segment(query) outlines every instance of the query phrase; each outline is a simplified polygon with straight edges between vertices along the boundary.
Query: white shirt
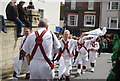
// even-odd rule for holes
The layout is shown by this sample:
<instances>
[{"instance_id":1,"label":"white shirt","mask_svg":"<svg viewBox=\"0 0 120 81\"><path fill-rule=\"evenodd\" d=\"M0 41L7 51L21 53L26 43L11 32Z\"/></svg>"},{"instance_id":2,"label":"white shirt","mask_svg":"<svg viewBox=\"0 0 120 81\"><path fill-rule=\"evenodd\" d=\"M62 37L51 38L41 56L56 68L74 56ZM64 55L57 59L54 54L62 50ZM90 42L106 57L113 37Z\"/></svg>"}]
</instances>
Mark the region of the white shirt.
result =
<instances>
[{"instance_id":1,"label":"white shirt","mask_svg":"<svg viewBox=\"0 0 120 81\"><path fill-rule=\"evenodd\" d=\"M77 50L80 51L80 54L88 54L88 50L87 52L88 48L88 41L85 41L84 46L86 47L84 47L79 48L78 46Z\"/></svg>"},{"instance_id":2,"label":"white shirt","mask_svg":"<svg viewBox=\"0 0 120 81\"><path fill-rule=\"evenodd\" d=\"M99 48L100 47L98 42L95 42L95 46L93 48L92 41L91 44L90 42L88 46L90 47L87 49L91 50L89 49L94 49L96 51L90 51L90 53L97 53L97 51Z\"/></svg>"},{"instance_id":3,"label":"white shirt","mask_svg":"<svg viewBox=\"0 0 120 81\"><path fill-rule=\"evenodd\" d=\"M89 49L89 45L92 41L95 41L97 37L96 36L94 38L90 40L85 40L84 36L84 37L79 39L79 41L78 41L80 44L83 44L84 43L84 46L86 47L86 49L83 47L80 49L79 48L77 50L80 51L81 54L88 54L88 51L87 51ZM84 42L85 42L85 43ZM86 50L87 49L87 50Z\"/></svg>"},{"instance_id":4,"label":"white shirt","mask_svg":"<svg viewBox=\"0 0 120 81\"><path fill-rule=\"evenodd\" d=\"M25 41L26 36L23 36L21 40L19 48L21 48L21 44L22 46L24 39Z\"/></svg>"},{"instance_id":5,"label":"white shirt","mask_svg":"<svg viewBox=\"0 0 120 81\"><path fill-rule=\"evenodd\" d=\"M72 55L72 51L74 50L74 46L77 45L77 40L71 39L67 40L69 41L68 45L68 49L71 55ZM70 57L66 49L65 50L62 55L64 56L62 57L68 57L69 58ZM63 50L64 49L64 45L62 41L62 40L66 43L68 42L66 41L62 38L60 41L62 49Z\"/></svg>"},{"instance_id":6,"label":"white shirt","mask_svg":"<svg viewBox=\"0 0 120 81\"><path fill-rule=\"evenodd\" d=\"M58 49L62 46L61 45L59 41L55 35L56 34L53 34L54 40L53 42L52 35L50 32L51 31L47 31L42 38L43 40L42 45L47 56L51 61L52 59L52 55L53 57L52 53L53 49L53 46L54 44L54 48ZM36 43L35 41L36 37L35 32L34 32L30 34L27 38L23 46L23 49L27 54L30 53L30 56L32 52ZM33 58L34 59L44 59L43 54L41 52L40 48L38 47ZM39 34L39 35L45 30L47 29L44 28L39 28L38 32Z\"/></svg>"}]
</instances>

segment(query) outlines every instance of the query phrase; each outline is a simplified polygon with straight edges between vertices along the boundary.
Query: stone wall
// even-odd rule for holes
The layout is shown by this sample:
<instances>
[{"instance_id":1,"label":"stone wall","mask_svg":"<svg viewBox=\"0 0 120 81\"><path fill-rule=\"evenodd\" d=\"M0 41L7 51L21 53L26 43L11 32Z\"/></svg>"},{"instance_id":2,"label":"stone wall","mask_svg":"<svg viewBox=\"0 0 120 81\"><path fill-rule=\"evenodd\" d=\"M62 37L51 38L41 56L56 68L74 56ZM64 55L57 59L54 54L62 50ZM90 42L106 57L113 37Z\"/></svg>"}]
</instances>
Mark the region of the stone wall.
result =
<instances>
[{"instance_id":1,"label":"stone wall","mask_svg":"<svg viewBox=\"0 0 120 81\"><path fill-rule=\"evenodd\" d=\"M13 72L13 58L18 55L20 42L21 40L21 38L17 38L16 35L16 27L7 27L7 33L0 32L0 39L1 37L0 43L1 41L0 50L0 55L3 55L1 56L0 57L0 68L2 68L2 74L4 77L10 73L8 72ZM33 31L37 30L35 29L37 28L33 28Z\"/></svg>"},{"instance_id":2,"label":"stone wall","mask_svg":"<svg viewBox=\"0 0 120 81\"><path fill-rule=\"evenodd\" d=\"M7 77L9 74L9 73L13 72L13 58L18 55L20 42L21 41L21 37L19 38L17 38L16 33L17 29L16 31L16 27L10 26L12 27L7 27L7 33L0 32L0 43L1 41L0 50L0 68L2 68L2 75L3 77ZM34 26L33 31L35 31L37 27L35 27ZM24 30L25 25L23 28Z\"/></svg>"},{"instance_id":3,"label":"stone wall","mask_svg":"<svg viewBox=\"0 0 120 81\"><path fill-rule=\"evenodd\" d=\"M0 31L0 69L1 67L0 71L1 69L0 73L1 71L0 76L2 73L2 78L9 77L10 73L12 74L13 72L13 58L17 56L19 51L19 47L21 39L22 38L17 38L17 33L16 35L17 31L17 27L15 23L11 21L7 20L5 20L5 23L7 27L7 33L2 33L4 32ZM33 25L32 31L35 31L37 27L39 19L38 20L34 21L36 20L32 21L32 27ZM23 30L25 26L23 23ZM36 17L38 18L38 14ZM35 19L35 14L34 17ZM32 18L32 15L31 16Z\"/></svg>"}]
</instances>

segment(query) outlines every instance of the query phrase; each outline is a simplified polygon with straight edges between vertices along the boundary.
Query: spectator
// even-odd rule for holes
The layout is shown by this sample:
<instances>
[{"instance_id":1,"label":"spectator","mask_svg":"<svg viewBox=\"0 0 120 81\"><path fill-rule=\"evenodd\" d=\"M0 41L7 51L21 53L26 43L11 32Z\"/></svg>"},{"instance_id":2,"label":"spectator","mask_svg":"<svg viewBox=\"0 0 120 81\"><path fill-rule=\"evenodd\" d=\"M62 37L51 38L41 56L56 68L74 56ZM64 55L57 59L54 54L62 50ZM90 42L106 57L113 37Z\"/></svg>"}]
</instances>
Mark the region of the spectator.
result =
<instances>
[{"instance_id":1,"label":"spectator","mask_svg":"<svg viewBox=\"0 0 120 81\"><path fill-rule=\"evenodd\" d=\"M20 1L18 5L17 4L18 10L18 12L20 20L24 23L25 23L26 26L32 28L32 27L31 23L26 19L28 18L27 13L26 13L24 8L23 7L24 3L25 5L25 1Z\"/></svg>"},{"instance_id":2,"label":"spectator","mask_svg":"<svg viewBox=\"0 0 120 81\"><path fill-rule=\"evenodd\" d=\"M103 41L104 39L102 36L102 49L105 49L105 42Z\"/></svg>"},{"instance_id":3,"label":"spectator","mask_svg":"<svg viewBox=\"0 0 120 81\"><path fill-rule=\"evenodd\" d=\"M99 46L100 46L98 50L98 57L100 57L102 49L102 38L98 37L100 38L97 40L99 42Z\"/></svg>"},{"instance_id":4,"label":"spectator","mask_svg":"<svg viewBox=\"0 0 120 81\"><path fill-rule=\"evenodd\" d=\"M33 3L34 2L29 2L29 6L28 4L27 9L35 9Z\"/></svg>"},{"instance_id":5,"label":"spectator","mask_svg":"<svg viewBox=\"0 0 120 81\"><path fill-rule=\"evenodd\" d=\"M102 45L101 43L102 47L102 52L106 52L107 44L107 42L105 38L103 36L102 38Z\"/></svg>"},{"instance_id":6,"label":"spectator","mask_svg":"<svg viewBox=\"0 0 120 81\"><path fill-rule=\"evenodd\" d=\"M112 53L113 43L113 42L114 41L111 37L109 47L109 51L107 52Z\"/></svg>"},{"instance_id":7,"label":"spectator","mask_svg":"<svg viewBox=\"0 0 120 81\"><path fill-rule=\"evenodd\" d=\"M6 15L8 20L14 21L17 25L17 37L22 37L24 35L21 35L22 31L22 23L20 19L18 17L18 12L16 4L15 6L16 0L11 0L7 6L6 9Z\"/></svg>"},{"instance_id":8,"label":"spectator","mask_svg":"<svg viewBox=\"0 0 120 81\"><path fill-rule=\"evenodd\" d=\"M1 22L0 23L0 27L2 27L0 31L2 30L4 33L7 33L6 24L5 26L4 16L2 15L0 15Z\"/></svg>"},{"instance_id":9,"label":"spectator","mask_svg":"<svg viewBox=\"0 0 120 81\"><path fill-rule=\"evenodd\" d=\"M106 39L107 41L107 52L110 53L110 46L111 48L110 44L110 38L107 37ZM113 49L111 49L111 50L112 50Z\"/></svg>"}]
</instances>

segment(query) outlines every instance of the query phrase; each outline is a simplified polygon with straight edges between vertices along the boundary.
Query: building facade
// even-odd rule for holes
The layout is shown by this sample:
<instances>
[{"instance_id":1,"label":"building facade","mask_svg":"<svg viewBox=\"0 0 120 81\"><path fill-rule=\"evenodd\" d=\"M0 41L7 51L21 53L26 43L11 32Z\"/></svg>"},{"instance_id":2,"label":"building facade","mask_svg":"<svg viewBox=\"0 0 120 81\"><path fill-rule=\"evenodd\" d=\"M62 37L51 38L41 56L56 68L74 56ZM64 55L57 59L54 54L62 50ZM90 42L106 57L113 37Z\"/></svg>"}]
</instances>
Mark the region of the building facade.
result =
<instances>
[{"instance_id":1,"label":"building facade","mask_svg":"<svg viewBox=\"0 0 120 81\"><path fill-rule=\"evenodd\" d=\"M65 15L66 29L69 29L73 35L79 36L82 32L85 32L99 27L100 13L99 14L100 10L100 2L94 2L93 0L91 1L92 0L85 2L84 1L84 0L80 2L77 2L77 0L72 0L69 2L65 2Z\"/></svg>"},{"instance_id":2,"label":"building facade","mask_svg":"<svg viewBox=\"0 0 120 81\"><path fill-rule=\"evenodd\" d=\"M120 0L98 0L100 1L94 0L66 0L65 5L65 21L63 21L67 24L65 25L66 29L69 29L73 35L78 35L83 32L87 31L101 27L107 27L108 31L107 33L114 33L112 34L116 33L119 34L120 26Z\"/></svg>"},{"instance_id":3,"label":"building facade","mask_svg":"<svg viewBox=\"0 0 120 81\"><path fill-rule=\"evenodd\" d=\"M108 33L114 33L112 34L116 33L120 35L119 30L120 32L120 0L116 0L112 1L114 0L108 0L110 1L105 1L101 3L101 18L100 23L101 27L107 27L108 29Z\"/></svg>"}]
</instances>

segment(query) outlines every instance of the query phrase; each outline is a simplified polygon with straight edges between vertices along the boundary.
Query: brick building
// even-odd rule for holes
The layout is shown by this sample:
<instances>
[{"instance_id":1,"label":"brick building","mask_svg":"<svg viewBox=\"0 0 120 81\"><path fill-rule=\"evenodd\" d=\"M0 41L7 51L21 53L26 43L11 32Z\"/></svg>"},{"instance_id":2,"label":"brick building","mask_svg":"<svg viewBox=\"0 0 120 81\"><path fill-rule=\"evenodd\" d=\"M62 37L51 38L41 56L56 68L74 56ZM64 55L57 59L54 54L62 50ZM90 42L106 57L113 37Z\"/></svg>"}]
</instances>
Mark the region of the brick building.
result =
<instances>
[{"instance_id":1,"label":"brick building","mask_svg":"<svg viewBox=\"0 0 120 81\"><path fill-rule=\"evenodd\" d=\"M80 33L91 30L92 29L94 29L99 27L100 13L100 2L95 2L90 0L86 2L84 2L84 0L80 2L77 2L77 0L72 0L70 1L66 1L65 4L65 17L66 29L70 30L70 32L74 35L79 36L80 34Z\"/></svg>"}]
</instances>

